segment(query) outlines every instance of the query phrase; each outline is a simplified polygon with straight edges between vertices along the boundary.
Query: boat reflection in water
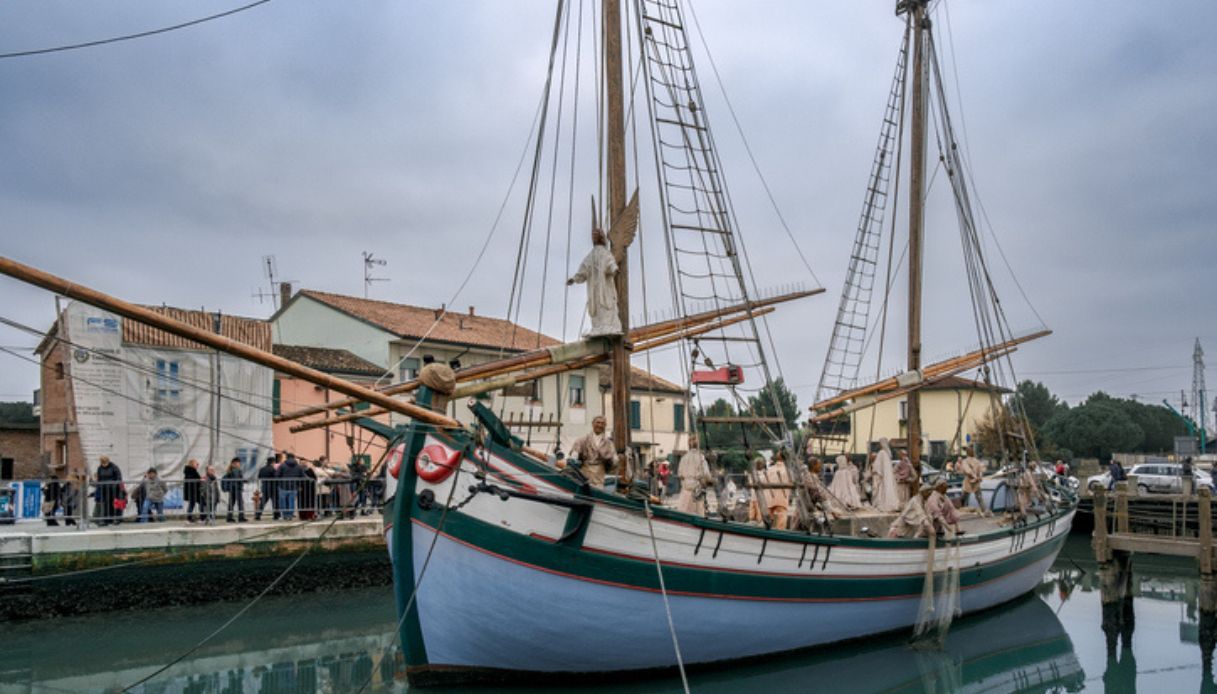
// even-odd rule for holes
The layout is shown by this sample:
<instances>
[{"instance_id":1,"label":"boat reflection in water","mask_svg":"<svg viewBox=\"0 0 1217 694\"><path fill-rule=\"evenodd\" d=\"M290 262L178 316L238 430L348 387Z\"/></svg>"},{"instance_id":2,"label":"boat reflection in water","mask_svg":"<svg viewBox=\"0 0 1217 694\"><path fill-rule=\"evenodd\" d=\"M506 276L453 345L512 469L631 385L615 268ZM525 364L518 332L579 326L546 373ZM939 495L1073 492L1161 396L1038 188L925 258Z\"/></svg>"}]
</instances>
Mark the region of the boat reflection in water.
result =
<instances>
[{"instance_id":1,"label":"boat reflection in water","mask_svg":"<svg viewBox=\"0 0 1217 694\"><path fill-rule=\"evenodd\" d=\"M1072 691L1080 689L1085 676L1062 623L1042 599L1030 596L1010 605L955 622L941 652L920 652L909 647L902 635L719 670L691 673L694 692L827 689L836 691L939 692L983 692ZM136 692L178 693L233 692L354 692L370 680L368 691L404 690L404 663L393 636L394 624L382 619L392 598L385 591L366 590L303 598L266 600L214 640ZM10 625L8 642L24 646L0 656L0 691L103 692L121 690L188 649L240 608L234 605L218 605ZM666 678L594 687L598 692L672 692L678 680Z\"/></svg>"},{"instance_id":2,"label":"boat reflection in water","mask_svg":"<svg viewBox=\"0 0 1217 694\"><path fill-rule=\"evenodd\" d=\"M869 639L863 644L851 644L730 669L690 674L690 687L695 692L784 691L899 692L1041 692L1082 690L1085 676L1066 630L1051 608L1037 597L1029 596L1003 607L955 622L941 651L921 651L908 646L907 635ZM672 691L673 681L635 684L618 688L623 692L649 692Z\"/></svg>"}]
</instances>

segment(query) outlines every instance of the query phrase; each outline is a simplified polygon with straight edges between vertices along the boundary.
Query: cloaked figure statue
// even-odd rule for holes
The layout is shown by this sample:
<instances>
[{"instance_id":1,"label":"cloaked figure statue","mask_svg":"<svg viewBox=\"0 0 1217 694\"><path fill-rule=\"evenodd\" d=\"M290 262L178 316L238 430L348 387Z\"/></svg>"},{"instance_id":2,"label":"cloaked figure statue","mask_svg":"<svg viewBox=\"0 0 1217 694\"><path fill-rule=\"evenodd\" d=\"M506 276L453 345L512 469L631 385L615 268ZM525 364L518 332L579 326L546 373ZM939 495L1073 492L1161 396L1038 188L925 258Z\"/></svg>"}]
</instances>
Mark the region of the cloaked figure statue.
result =
<instances>
[{"instance_id":1,"label":"cloaked figure statue","mask_svg":"<svg viewBox=\"0 0 1217 694\"><path fill-rule=\"evenodd\" d=\"M587 333L586 337L621 335L623 331L620 320L615 278L618 268L617 263L607 246L605 234L600 229L594 229L592 234L593 248L584 259L575 275L568 280L567 285L587 282L587 308L591 323L591 330Z\"/></svg>"},{"instance_id":2,"label":"cloaked figure statue","mask_svg":"<svg viewBox=\"0 0 1217 694\"><path fill-rule=\"evenodd\" d=\"M879 438L880 449L876 454L866 474L871 483L871 504L878 510L882 512L897 512L903 510L898 494L892 457L888 438Z\"/></svg>"}]
</instances>

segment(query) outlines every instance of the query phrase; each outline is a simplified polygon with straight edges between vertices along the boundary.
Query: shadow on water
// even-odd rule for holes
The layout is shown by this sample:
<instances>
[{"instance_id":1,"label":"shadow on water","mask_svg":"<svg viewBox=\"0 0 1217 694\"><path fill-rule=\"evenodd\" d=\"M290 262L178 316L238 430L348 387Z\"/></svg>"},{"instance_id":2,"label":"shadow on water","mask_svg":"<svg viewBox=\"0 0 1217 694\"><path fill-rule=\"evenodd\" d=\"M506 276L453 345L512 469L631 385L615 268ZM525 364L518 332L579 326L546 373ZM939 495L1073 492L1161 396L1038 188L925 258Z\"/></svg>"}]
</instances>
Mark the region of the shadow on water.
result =
<instances>
[{"instance_id":1,"label":"shadow on water","mask_svg":"<svg viewBox=\"0 0 1217 694\"><path fill-rule=\"evenodd\" d=\"M1084 539L1072 541L1031 597L955 622L941 651L928 653L910 648L901 634L723 669L689 674L694 692L780 691L818 689L855 692L1067 692L1104 689L1109 692L1216 691L1211 664L1217 637L1217 615L1198 609L1199 584L1193 565L1137 559L1128 587L1129 599L1103 605L1099 599L1100 580ZM388 589L369 589L303 597L266 599L219 636L137 691L161 694L209 693L352 692L370 679L369 691L404 690L401 654L395 646L392 596ZM241 608L240 604L172 608L5 625L6 648L0 651L0 692L104 692L121 690L192 647ZM582 690L641 693L678 691L678 677L612 685L598 677ZM480 691L533 691L523 687Z\"/></svg>"}]
</instances>

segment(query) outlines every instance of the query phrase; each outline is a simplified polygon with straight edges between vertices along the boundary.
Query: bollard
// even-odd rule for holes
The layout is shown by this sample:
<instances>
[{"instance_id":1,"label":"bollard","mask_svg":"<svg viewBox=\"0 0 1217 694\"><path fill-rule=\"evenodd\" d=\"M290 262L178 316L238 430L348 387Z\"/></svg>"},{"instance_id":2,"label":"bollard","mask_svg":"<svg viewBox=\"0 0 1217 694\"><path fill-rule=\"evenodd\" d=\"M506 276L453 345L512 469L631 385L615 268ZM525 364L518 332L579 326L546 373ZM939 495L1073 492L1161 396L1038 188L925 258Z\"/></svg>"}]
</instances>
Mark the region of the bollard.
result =
<instances>
[{"instance_id":1,"label":"bollard","mask_svg":"<svg viewBox=\"0 0 1217 694\"><path fill-rule=\"evenodd\" d=\"M1116 532L1121 533L1130 533L1130 527L1128 509L1129 483L1122 481L1116 484Z\"/></svg>"},{"instance_id":2,"label":"bollard","mask_svg":"<svg viewBox=\"0 0 1217 694\"><path fill-rule=\"evenodd\" d=\"M1199 542L1200 546L1199 557L1200 571L1203 576L1212 577L1213 569L1213 558L1212 511L1211 507L1212 491L1206 486L1199 490L1198 514Z\"/></svg>"},{"instance_id":3,"label":"bollard","mask_svg":"<svg viewBox=\"0 0 1217 694\"><path fill-rule=\"evenodd\" d=\"M1100 485L1092 486L1094 521L1094 530L1092 536L1092 547L1094 551L1096 562L1103 563L1110 561L1110 554L1107 541L1108 530L1107 509L1107 490Z\"/></svg>"}]
</instances>

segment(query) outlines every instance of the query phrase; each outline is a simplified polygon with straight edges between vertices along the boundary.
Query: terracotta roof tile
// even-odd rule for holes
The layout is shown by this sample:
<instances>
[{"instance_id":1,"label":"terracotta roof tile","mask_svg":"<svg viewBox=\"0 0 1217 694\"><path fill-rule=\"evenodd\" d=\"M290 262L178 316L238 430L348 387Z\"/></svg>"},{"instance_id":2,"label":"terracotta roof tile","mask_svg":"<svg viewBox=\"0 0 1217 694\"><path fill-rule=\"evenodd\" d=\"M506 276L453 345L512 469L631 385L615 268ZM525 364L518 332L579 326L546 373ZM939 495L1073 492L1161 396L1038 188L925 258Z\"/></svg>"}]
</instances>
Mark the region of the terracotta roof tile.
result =
<instances>
[{"instance_id":1,"label":"terracotta roof tile","mask_svg":"<svg viewBox=\"0 0 1217 694\"><path fill-rule=\"evenodd\" d=\"M312 368L329 373L372 376L377 377L383 375L385 369L346 350L304 346L275 344L273 348L274 354Z\"/></svg>"},{"instance_id":2,"label":"terracotta roof tile","mask_svg":"<svg viewBox=\"0 0 1217 694\"><path fill-rule=\"evenodd\" d=\"M557 340L505 320L450 311L428 335L429 340L491 348L504 348L517 351L524 351L557 344ZM306 296L403 338L417 339L423 337L435 322L440 309L436 309L360 298L311 290L301 290L298 295Z\"/></svg>"},{"instance_id":3,"label":"terracotta roof tile","mask_svg":"<svg viewBox=\"0 0 1217 694\"><path fill-rule=\"evenodd\" d=\"M630 386L632 390L651 392L663 392L687 395L687 390L676 384L637 367L631 367L631 381ZM611 378L609 367L605 364L597 367L600 371L600 383L608 383Z\"/></svg>"},{"instance_id":4,"label":"terracotta roof tile","mask_svg":"<svg viewBox=\"0 0 1217 694\"><path fill-rule=\"evenodd\" d=\"M974 380L952 375L941 379L922 387L922 390L949 390L962 389L991 390L995 392L1013 392L1008 389L997 385L987 385L980 381Z\"/></svg>"},{"instance_id":5,"label":"terracotta roof tile","mask_svg":"<svg viewBox=\"0 0 1217 694\"><path fill-rule=\"evenodd\" d=\"M210 349L201 344L163 331L131 319L123 319L122 324L122 339L124 343L158 347L200 350ZM271 331L269 322L258 319L221 314L220 334L264 351L271 351ZM155 312L197 328L215 332L215 313L197 310L192 310L163 306L144 306Z\"/></svg>"}]
</instances>

